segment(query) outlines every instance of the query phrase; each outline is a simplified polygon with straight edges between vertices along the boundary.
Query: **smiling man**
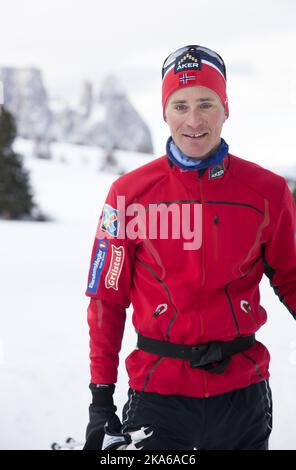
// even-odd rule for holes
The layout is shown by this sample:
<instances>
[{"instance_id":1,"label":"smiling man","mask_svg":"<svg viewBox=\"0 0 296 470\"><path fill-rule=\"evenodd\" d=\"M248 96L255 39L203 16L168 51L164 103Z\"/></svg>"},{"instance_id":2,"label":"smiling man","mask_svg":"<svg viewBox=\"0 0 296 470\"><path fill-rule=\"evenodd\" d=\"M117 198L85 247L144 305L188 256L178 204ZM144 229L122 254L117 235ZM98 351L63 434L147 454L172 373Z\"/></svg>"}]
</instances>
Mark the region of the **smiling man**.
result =
<instances>
[{"instance_id":1,"label":"smiling man","mask_svg":"<svg viewBox=\"0 0 296 470\"><path fill-rule=\"evenodd\" d=\"M178 90L173 93L168 100L165 110L165 118L170 128L172 140L179 149L189 157L194 159L203 160L216 151L220 144L222 127L227 117L225 109L218 95L214 92L204 87L195 86Z\"/></svg>"},{"instance_id":2,"label":"smiling man","mask_svg":"<svg viewBox=\"0 0 296 470\"><path fill-rule=\"evenodd\" d=\"M223 125L229 114L226 86L226 71L223 59L215 52L202 46L192 45L179 49L168 56L162 67L162 93L163 115L171 134L167 142L166 155L121 177L113 183L100 219L93 249L87 294L90 298L88 317L90 332L91 381L92 401L85 449L204 450L267 450L272 424L272 401L269 383L269 354L267 348L255 338L255 333L267 320L266 310L260 305L259 283L264 273L268 276L276 294L296 319L296 291L295 204L284 178L230 153L228 145L221 136ZM153 208L175 209L167 219L170 228L177 229L184 222L179 213L191 214L198 205L201 215L192 229L201 235L201 243L185 248L183 230L167 230L167 237L143 237L140 229L137 237L120 236L129 224L128 208L135 203L142 207L146 223ZM138 335L137 347L126 360L130 388L121 423L117 415L113 399L126 310L131 302L133 306L133 323ZM118 200L125 196L127 217L123 219ZM112 230L106 220L113 220ZM114 275L110 284L110 271Z\"/></svg>"}]
</instances>

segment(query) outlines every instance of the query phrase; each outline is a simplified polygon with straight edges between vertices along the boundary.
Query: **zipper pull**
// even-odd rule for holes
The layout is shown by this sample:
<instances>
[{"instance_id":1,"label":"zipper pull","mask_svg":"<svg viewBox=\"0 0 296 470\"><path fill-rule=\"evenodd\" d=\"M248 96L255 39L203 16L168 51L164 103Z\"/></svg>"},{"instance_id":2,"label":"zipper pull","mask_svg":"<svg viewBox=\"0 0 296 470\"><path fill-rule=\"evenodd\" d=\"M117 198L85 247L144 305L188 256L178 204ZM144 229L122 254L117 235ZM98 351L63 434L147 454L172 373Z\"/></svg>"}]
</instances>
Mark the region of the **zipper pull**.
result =
<instances>
[{"instance_id":1,"label":"zipper pull","mask_svg":"<svg viewBox=\"0 0 296 470\"><path fill-rule=\"evenodd\" d=\"M199 170L198 171L198 179L201 179L205 173L207 169L208 168L204 168Z\"/></svg>"},{"instance_id":2,"label":"zipper pull","mask_svg":"<svg viewBox=\"0 0 296 470\"><path fill-rule=\"evenodd\" d=\"M241 300L240 302L240 306L243 311L247 314L251 311L251 306L248 301L244 300Z\"/></svg>"},{"instance_id":3,"label":"zipper pull","mask_svg":"<svg viewBox=\"0 0 296 470\"><path fill-rule=\"evenodd\" d=\"M162 314L167 311L168 305L166 304L162 304L158 305L154 313L153 312L153 317L156 317Z\"/></svg>"}]
</instances>

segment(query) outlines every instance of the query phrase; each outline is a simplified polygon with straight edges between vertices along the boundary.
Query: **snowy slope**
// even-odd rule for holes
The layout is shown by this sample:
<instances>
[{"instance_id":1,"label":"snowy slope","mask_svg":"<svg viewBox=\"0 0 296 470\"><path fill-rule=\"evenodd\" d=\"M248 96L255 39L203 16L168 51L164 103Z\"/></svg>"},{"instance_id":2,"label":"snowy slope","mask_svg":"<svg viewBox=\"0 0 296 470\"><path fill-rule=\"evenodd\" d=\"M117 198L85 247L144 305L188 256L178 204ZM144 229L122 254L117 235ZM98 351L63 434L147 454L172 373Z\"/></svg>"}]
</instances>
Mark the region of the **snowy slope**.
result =
<instances>
[{"instance_id":1,"label":"snowy slope","mask_svg":"<svg viewBox=\"0 0 296 470\"><path fill-rule=\"evenodd\" d=\"M47 449L54 440L62 441L69 435L82 440L88 417L87 412L90 396L88 389L89 378L88 363L88 335L86 319L87 300L84 295L91 248L99 214L109 186L116 176L97 171L97 156L90 150L82 155L76 148L75 157L70 164L61 163L56 153L53 162L26 157L25 164L31 171L33 185L37 192L37 199L43 210L56 218L53 222L45 223L15 222L0 221L1 294L0 299L0 362L2 383L0 389L0 416L1 422L0 449ZM277 299L266 281L262 284L262 303L269 312L269 323L258 336L269 347L272 357L271 367L274 402L274 430L271 443L273 449L296 449L295 401L296 377L296 326L290 315ZM120 411L126 399L127 379L124 367L124 357L135 347L135 335L131 325L129 312L115 398ZM74 148L65 145L63 149L66 161L69 154L73 155ZM18 144L29 155L29 147L23 142Z\"/></svg>"}]
</instances>

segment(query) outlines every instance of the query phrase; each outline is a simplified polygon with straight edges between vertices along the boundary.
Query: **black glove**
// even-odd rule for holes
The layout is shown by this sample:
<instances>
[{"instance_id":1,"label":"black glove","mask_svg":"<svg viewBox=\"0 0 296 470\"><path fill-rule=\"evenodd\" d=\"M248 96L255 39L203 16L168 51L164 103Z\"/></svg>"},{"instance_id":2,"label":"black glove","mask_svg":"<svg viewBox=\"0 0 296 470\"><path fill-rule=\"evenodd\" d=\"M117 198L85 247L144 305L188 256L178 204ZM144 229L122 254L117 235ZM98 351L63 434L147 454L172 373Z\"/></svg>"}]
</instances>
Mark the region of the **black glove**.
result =
<instances>
[{"instance_id":1,"label":"black glove","mask_svg":"<svg viewBox=\"0 0 296 470\"><path fill-rule=\"evenodd\" d=\"M89 387L92 393L92 402L89 408L89 422L86 431L86 441L83 450L101 450L104 437L105 434L104 427L107 422L112 424L115 429L121 429L121 423L116 413L117 409L113 401L113 394L115 389L115 385L102 385L90 384Z\"/></svg>"}]
</instances>

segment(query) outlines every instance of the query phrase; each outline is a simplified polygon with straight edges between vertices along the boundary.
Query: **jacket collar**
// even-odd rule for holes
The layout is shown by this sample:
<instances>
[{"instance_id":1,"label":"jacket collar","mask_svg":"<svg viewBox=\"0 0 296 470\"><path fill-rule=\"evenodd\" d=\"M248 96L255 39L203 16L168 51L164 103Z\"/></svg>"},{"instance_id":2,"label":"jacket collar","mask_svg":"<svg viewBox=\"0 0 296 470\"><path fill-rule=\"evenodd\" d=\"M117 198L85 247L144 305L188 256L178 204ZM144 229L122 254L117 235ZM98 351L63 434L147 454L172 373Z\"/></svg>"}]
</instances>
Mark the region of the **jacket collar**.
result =
<instances>
[{"instance_id":1,"label":"jacket collar","mask_svg":"<svg viewBox=\"0 0 296 470\"><path fill-rule=\"evenodd\" d=\"M177 166L183 170L190 170L188 171L197 170L202 170L208 168L212 166L216 166L222 163L225 157L228 153L229 148L227 143L221 138L220 144L218 148L214 153L204 160L196 160L189 157L182 152L176 145L170 136L166 145L167 155L169 159L170 163Z\"/></svg>"}]
</instances>

